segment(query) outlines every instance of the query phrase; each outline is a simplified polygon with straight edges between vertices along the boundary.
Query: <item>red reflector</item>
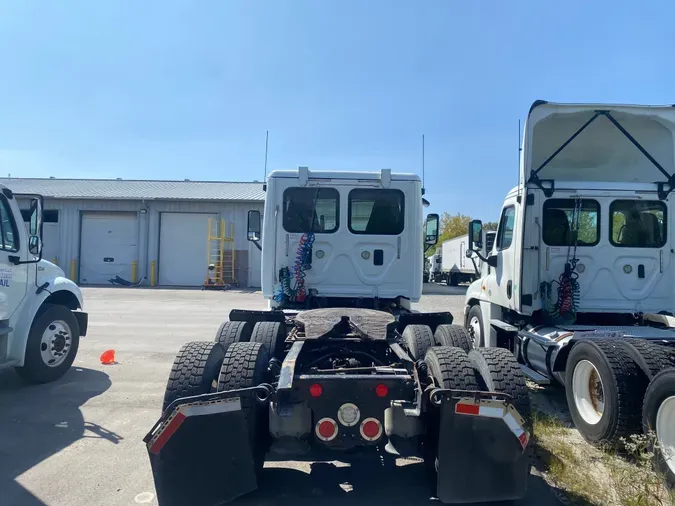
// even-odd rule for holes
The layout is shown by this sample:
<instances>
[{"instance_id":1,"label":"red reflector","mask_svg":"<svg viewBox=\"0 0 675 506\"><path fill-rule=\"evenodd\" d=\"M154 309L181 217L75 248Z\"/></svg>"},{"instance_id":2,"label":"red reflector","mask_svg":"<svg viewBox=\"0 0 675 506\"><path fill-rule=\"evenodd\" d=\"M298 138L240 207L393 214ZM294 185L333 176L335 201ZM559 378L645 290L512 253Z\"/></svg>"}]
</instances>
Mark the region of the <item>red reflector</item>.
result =
<instances>
[{"instance_id":1,"label":"red reflector","mask_svg":"<svg viewBox=\"0 0 675 506\"><path fill-rule=\"evenodd\" d=\"M467 404L463 404L457 403L454 411L458 414L477 415L479 414L479 409L480 409L478 405Z\"/></svg>"},{"instance_id":2,"label":"red reflector","mask_svg":"<svg viewBox=\"0 0 675 506\"><path fill-rule=\"evenodd\" d=\"M380 397L386 397L388 393L388 388L386 385L382 384L378 384L376 387L375 391L377 396Z\"/></svg>"},{"instance_id":3,"label":"red reflector","mask_svg":"<svg viewBox=\"0 0 675 506\"><path fill-rule=\"evenodd\" d=\"M370 439L374 439L378 437L380 432L380 427L379 423L373 420L368 420L362 425L362 430L364 437Z\"/></svg>"},{"instance_id":4,"label":"red reflector","mask_svg":"<svg viewBox=\"0 0 675 506\"><path fill-rule=\"evenodd\" d=\"M326 420L319 424L318 431L319 435L323 438L327 440L332 438L336 431L336 426L334 422Z\"/></svg>"},{"instance_id":5,"label":"red reflector","mask_svg":"<svg viewBox=\"0 0 675 506\"><path fill-rule=\"evenodd\" d=\"M317 397L321 396L323 389L321 385L319 384L312 384L309 389L310 395L313 397Z\"/></svg>"}]
</instances>

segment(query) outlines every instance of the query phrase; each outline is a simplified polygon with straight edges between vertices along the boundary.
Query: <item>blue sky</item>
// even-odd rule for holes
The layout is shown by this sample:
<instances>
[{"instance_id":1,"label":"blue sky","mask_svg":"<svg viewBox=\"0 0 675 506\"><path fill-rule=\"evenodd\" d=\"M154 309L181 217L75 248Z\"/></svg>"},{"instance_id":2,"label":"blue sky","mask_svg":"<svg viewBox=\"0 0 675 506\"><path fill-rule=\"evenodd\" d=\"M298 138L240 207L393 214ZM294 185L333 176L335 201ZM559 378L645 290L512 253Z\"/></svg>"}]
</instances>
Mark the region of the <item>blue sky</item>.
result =
<instances>
[{"instance_id":1,"label":"blue sky","mask_svg":"<svg viewBox=\"0 0 675 506\"><path fill-rule=\"evenodd\" d=\"M0 0L0 174L16 177L98 177L242 180L263 179L265 131L270 131L269 168L292 168L302 165L323 169L370 170L388 167L396 171L421 172L421 134L426 136L426 188L433 211L459 212L496 221L504 194L517 181L518 125L535 99L590 102L675 103L674 31L675 5L667 1L634 2L596 1L489 0L439 1L368 0L242 1L32 1Z\"/></svg>"}]
</instances>

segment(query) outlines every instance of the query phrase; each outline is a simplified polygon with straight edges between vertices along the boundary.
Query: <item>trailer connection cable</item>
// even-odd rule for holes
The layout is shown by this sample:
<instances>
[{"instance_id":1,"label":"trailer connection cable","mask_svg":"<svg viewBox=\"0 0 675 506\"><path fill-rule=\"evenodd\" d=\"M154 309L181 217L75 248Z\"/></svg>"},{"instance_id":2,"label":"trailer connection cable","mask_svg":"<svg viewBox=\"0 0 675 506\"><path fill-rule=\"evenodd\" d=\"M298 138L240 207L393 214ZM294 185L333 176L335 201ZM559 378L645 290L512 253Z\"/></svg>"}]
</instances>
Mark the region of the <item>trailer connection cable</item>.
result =
<instances>
[{"instance_id":1,"label":"trailer connection cable","mask_svg":"<svg viewBox=\"0 0 675 506\"><path fill-rule=\"evenodd\" d=\"M582 205L582 199L577 197L574 205L570 230L573 234L574 240L573 245L568 243L568 249L563 273L559 277L557 281L545 282L542 283L542 290L546 306L546 310L555 324L573 324L576 320L576 315L579 307L580 297L580 285L578 281L579 274L576 270L577 264L579 260L576 256L578 241L579 221ZM552 287L553 283L557 283L557 300L555 304L552 303L551 298Z\"/></svg>"},{"instance_id":2,"label":"trailer connection cable","mask_svg":"<svg viewBox=\"0 0 675 506\"><path fill-rule=\"evenodd\" d=\"M305 233L301 236L296 254L294 263L290 269L286 267L280 270L280 286L277 290L274 296L274 300L278 303L291 302L304 302L306 298L306 291L305 280L306 272L310 267L310 256L315 237L314 233ZM295 283L292 287L291 284L294 279Z\"/></svg>"}]
</instances>

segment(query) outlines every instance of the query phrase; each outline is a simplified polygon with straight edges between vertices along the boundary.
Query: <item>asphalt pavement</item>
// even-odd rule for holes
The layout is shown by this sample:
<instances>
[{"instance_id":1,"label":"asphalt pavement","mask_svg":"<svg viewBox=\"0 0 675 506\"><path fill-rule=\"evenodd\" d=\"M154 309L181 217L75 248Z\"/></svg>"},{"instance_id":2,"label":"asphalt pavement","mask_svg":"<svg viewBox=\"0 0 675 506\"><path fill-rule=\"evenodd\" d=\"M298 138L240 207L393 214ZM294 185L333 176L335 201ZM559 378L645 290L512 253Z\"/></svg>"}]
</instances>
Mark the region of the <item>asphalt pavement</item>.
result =
<instances>
[{"instance_id":1,"label":"asphalt pavement","mask_svg":"<svg viewBox=\"0 0 675 506\"><path fill-rule=\"evenodd\" d=\"M9 369L0 370L0 506L53 506L157 504L148 458L142 439L158 418L164 389L175 354L183 343L193 340L212 340L220 323L233 308L266 309L266 304L260 292L231 291L221 292L127 288L84 288L86 310L90 313L89 334L83 339L73 368L59 381L47 385L27 386ZM439 502L430 497L421 464L400 460L396 470L352 467L339 463L310 463L290 462L266 464L260 490L236 501L234 505L312 505L371 506L379 504L410 506ZM425 295L417 308L434 311L450 310L460 323L465 288L425 284ZM528 497L516 504L536 506L557 504L555 496L541 478L534 474L530 478ZM117 364L103 366L98 357L108 349L115 349Z\"/></svg>"}]
</instances>

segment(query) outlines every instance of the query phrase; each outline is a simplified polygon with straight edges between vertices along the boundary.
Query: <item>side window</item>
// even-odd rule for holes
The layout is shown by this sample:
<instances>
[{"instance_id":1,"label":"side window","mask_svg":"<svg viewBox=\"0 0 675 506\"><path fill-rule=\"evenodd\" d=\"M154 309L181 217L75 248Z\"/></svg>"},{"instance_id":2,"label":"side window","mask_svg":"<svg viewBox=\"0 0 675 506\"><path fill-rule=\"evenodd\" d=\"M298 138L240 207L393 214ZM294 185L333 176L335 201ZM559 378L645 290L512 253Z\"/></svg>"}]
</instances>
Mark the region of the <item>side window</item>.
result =
<instances>
[{"instance_id":1,"label":"side window","mask_svg":"<svg viewBox=\"0 0 675 506\"><path fill-rule=\"evenodd\" d=\"M348 220L349 230L355 234L386 235L397 235L403 232L404 226L404 195L400 190L382 189L356 189L349 192Z\"/></svg>"},{"instance_id":2,"label":"side window","mask_svg":"<svg viewBox=\"0 0 675 506\"><path fill-rule=\"evenodd\" d=\"M503 210L498 229L497 239L496 243L498 252L509 248L513 239L513 235L515 216L515 206L509 206Z\"/></svg>"},{"instance_id":3,"label":"side window","mask_svg":"<svg viewBox=\"0 0 675 506\"><path fill-rule=\"evenodd\" d=\"M600 204L594 200L581 200L579 210L577 223L575 223L575 207L578 201L574 199L562 199L549 199L544 202L543 211L543 223L542 232L544 243L550 246L567 246L574 245L575 241L572 229L578 226L576 246L592 246L598 244L600 236Z\"/></svg>"},{"instance_id":4,"label":"side window","mask_svg":"<svg viewBox=\"0 0 675 506\"><path fill-rule=\"evenodd\" d=\"M0 250L12 252L18 251L18 235L16 226L7 201L4 197L0 197Z\"/></svg>"},{"instance_id":5,"label":"side window","mask_svg":"<svg viewBox=\"0 0 675 506\"><path fill-rule=\"evenodd\" d=\"M285 189L283 197L283 226L286 232L293 233L333 233L339 228L339 192L333 188L321 188L293 187Z\"/></svg>"},{"instance_id":6,"label":"side window","mask_svg":"<svg viewBox=\"0 0 675 506\"><path fill-rule=\"evenodd\" d=\"M612 245L619 247L654 248L662 248L667 242L667 207L662 201L616 200L610 204L610 241Z\"/></svg>"}]
</instances>

